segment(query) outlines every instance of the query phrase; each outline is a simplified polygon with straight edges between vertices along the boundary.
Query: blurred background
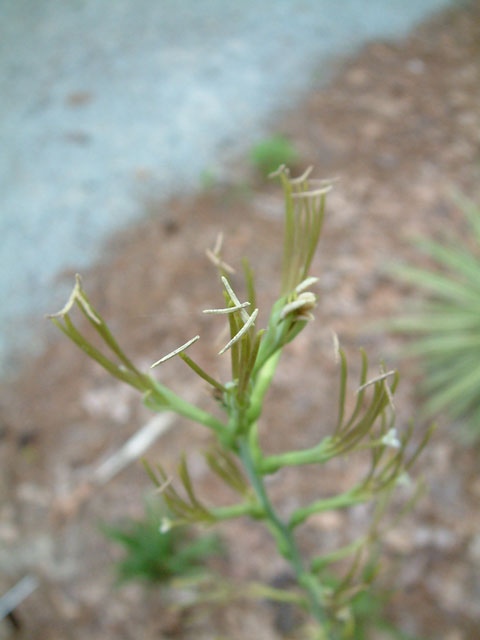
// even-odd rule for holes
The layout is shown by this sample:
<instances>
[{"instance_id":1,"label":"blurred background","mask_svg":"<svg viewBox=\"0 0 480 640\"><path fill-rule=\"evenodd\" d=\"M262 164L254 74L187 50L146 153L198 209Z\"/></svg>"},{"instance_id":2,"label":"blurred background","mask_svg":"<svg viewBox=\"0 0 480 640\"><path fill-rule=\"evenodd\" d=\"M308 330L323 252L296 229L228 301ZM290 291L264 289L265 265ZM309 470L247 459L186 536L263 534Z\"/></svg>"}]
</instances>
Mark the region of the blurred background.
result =
<instances>
[{"instance_id":1,"label":"blurred background","mask_svg":"<svg viewBox=\"0 0 480 640\"><path fill-rule=\"evenodd\" d=\"M0 31L2 164L0 174L2 198L2 289L9 301L1 310L2 357L9 356L8 344L18 342L10 332L26 316L57 306L64 296L54 279L63 268L80 269L102 256L102 244L109 233L145 215L142 197L150 195L158 200L197 189L205 177L222 178L229 172L225 162L246 152L272 126L271 117L309 91L331 77L336 60L374 38L399 38L432 10L449 4L438 0L366 3L349 0L332 7L317 1L257 3L212 2L189 3L122 0L101 6L93 1L64 3L50 0L40 2L3 0Z\"/></svg>"},{"instance_id":2,"label":"blurred background","mask_svg":"<svg viewBox=\"0 0 480 640\"><path fill-rule=\"evenodd\" d=\"M150 485L138 462L114 472L104 463L152 418L134 392L111 380L57 333L42 317L62 307L77 271L83 273L86 290L134 361L144 367L196 333L203 333L196 351L204 366L216 369L216 329L197 312L218 300L216 276L204 253L222 229L227 261L239 267L242 255L249 256L257 274L260 300L265 311L277 294L282 237L282 196L265 176L283 161L299 172L313 163L316 176L340 178L330 198L325 230L313 271L320 276L317 320L286 355L272 397L265 446L279 448L307 446L330 427L337 374L330 344L333 328L353 361L360 346L395 366L402 338L371 328L373 323L404 311L410 291L389 279L385 271L392 261L427 264L412 244L412 237L454 233L468 240L469 230L451 195L453 189L477 201L480 160L480 2L435 0L345 0L341 3L301 0L268 2L119 0L109 4L85 0L0 0L0 280L4 301L0 308L0 597L27 575L26 598L0 625L0 638L295 638L294 626L264 603L229 602L200 612L168 607L170 595L158 585L146 590L138 580L116 589L113 565L122 554L104 530L132 517L147 524L144 501ZM459 443L454 422L440 415L440 432L416 470L426 477L431 490L408 522L387 536L385 579L367 617L380 619L363 637L445 638L449 640L478 637L480 586L480 484L477 449ZM285 569L272 551L267 533L241 521L219 532L228 551L207 562L234 581L276 581ZM148 450L148 459L177 459L183 450L190 454L197 484L213 502L223 500L196 451L209 441L200 428L177 419L165 422L166 433ZM304 534L304 548L328 548L365 523L367 514L356 509L316 520ZM407 361L403 367L399 406L401 421L420 414L419 371ZM205 407L211 401L179 363L171 362L158 377ZM291 504L309 498L313 488L294 473L271 490ZM356 470L354 464L333 470L320 491L328 495L350 485Z\"/></svg>"}]
</instances>

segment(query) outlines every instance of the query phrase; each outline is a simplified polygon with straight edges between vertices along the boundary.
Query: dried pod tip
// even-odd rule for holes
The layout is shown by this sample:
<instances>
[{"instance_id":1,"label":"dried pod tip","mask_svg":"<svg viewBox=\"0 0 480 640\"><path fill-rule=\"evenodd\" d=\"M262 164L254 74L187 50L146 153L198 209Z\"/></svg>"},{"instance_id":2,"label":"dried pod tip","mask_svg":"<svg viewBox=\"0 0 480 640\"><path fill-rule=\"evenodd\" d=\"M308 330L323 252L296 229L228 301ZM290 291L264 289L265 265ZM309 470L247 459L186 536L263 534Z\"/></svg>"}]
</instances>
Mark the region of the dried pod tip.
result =
<instances>
[{"instance_id":1,"label":"dried pod tip","mask_svg":"<svg viewBox=\"0 0 480 640\"><path fill-rule=\"evenodd\" d=\"M166 355L154 363L152 364L150 368L153 368L172 358L185 350L195 342L200 339L199 334L181 346Z\"/></svg>"},{"instance_id":2,"label":"dried pod tip","mask_svg":"<svg viewBox=\"0 0 480 640\"><path fill-rule=\"evenodd\" d=\"M316 296L311 292L304 292L299 295L297 299L285 305L280 314L280 320L283 320L287 316L293 313L306 319L311 319L312 317L309 312L315 307L317 300Z\"/></svg>"},{"instance_id":3,"label":"dried pod tip","mask_svg":"<svg viewBox=\"0 0 480 640\"><path fill-rule=\"evenodd\" d=\"M165 534L171 530L173 524L170 518L166 517L163 517L160 523L159 529L159 533L161 534Z\"/></svg>"},{"instance_id":4,"label":"dried pod tip","mask_svg":"<svg viewBox=\"0 0 480 640\"><path fill-rule=\"evenodd\" d=\"M401 447L401 443L398 437L396 428L392 428L382 437L381 441L383 445L398 449Z\"/></svg>"}]
</instances>

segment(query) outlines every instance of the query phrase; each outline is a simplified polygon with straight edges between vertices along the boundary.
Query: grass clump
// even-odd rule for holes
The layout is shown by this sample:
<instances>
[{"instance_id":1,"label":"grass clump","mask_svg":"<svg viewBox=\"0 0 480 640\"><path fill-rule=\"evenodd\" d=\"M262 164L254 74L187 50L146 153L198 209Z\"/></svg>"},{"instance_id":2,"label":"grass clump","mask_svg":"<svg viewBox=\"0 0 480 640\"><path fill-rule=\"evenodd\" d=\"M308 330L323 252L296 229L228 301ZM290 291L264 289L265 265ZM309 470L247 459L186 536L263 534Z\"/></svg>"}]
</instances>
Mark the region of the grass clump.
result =
<instances>
[{"instance_id":1,"label":"grass clump","mask_svg":"<svg viewBox=\"0 0 480 640\"><path fill-rule=\"evenodd\" d=\"M418 245L433 261L434 265L430 270L405 265L397 267L394 272L399 279L426 293L428 298L423 300L416 310L390 321L387 325L395 330L414 337L404 354L418 358L425 373L423 388L426 397L425 412L429 417L444 411L451 419L461 421L465 426L464 435L471 440L480 440L480 209L473 202L463 198L458 198L458 203L470 226L473 249L459 238L451 237L443 242L436 242L426 239L419 240Z\"/></svg>"},{"instance_id":2,"label":"grass clump","mask_svg":"<svg viewBox=\"0 0 480 640\"><path fill-rule=\"evenodd\" d=\"M162 532L160 530L161 524L165 517L159 510L147 505L143 519L129 519L118 525L102 525L101 530L106 537L123 548L124 556L115 563L115 571L118 583L121 584L132 581L140 581L152 584L166 583L173 578L188 576L204 571L205 563L209 557L220 552L221 546L218 536L214 535L192 536L192 530L188 531L184 528Z\"/></svg>"},{"instance_id":3,"label":"grass clump","mask_svg":"<svg viewBox=\"0 0 480 640\"><path fill-rule=\"evenodd\" d=\"M250 161L253 167L265 178L271 173L277 170L280 165L295 166L299 160L299 156L293 144L284 136L280 134L276 134L269 137L256 143L251 149L249 155Z\"/></svg>"}]
</instances>

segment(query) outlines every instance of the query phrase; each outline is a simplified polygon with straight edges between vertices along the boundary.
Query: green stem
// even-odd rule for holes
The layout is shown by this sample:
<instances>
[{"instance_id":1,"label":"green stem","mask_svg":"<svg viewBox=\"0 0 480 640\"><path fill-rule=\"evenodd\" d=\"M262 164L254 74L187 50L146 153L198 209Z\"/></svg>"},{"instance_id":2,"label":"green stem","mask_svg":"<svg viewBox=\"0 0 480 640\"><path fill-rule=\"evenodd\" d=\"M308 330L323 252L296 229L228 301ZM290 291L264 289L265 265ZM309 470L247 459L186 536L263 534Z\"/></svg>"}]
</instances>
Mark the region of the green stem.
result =
<instances>
[{"instance_id":1,"label":"green stem","mask_svg":"<svg viewBox=\"0 0 480 640\"><path fill-rule=\"evenodd\" d=\"M258 518L262 516L263 512L258 505L250 503L242 503L229 506L214 508L210 510L211 512L217 520L226 520L246 515L254 518Z\"/></svg>"},{"instance_id":2,"label":"green stem","mask_svg":"<svg viewBox=\"0 0 480 640\"><path fill-rule=\"evenodd\" d=\"M250 424L256 421L261 412L264 398L267 391L270 385L281 355L281 350L279 350L269 358L258 372L256 376L254 387L251 394L250 401L250 407L247 413L247 419Z\"/></svg>"},{"instance_id":3,"label":"green stem","mask_svg":"<svg viewBox=\"0 0 480 640\"><path fill-rule=\"evenodd\" d=\"M308 602L305 597L305 596L282 589L272 587L258 583L252 583L246 586L245 590L245 594L247 597L251 597L258 600L259 598L263 599L267 599L275 602L296 604L298 606L308 610Z\"/></svg>"},{"instance_id":4,"label":"green stem","mask_svg":"<svg viewBox=\"0 0 480 640\"><path fill-rule=\"evenodd\" d=\"M318 573L325 569L330 564L340 561L356 552L364 546L368 541L368 536L363 536L329 554L320 557L314 558L311 564L311 569L313 573Z\"/></svg>"},{"instance_id":5,"label":"green stem","mask_svg":"<svg viewBox=\"0 0 480 640\"><path fill-rule=\"evenodd\" d=\"M320 444L308 449L294 451L268 456L263 459L261 468L262 474L271 474L286 466L300 466L308 464L322 464L336 455L336 451L331 449L331 438L325 438Z\"/></svg>"},{"instance_id":6,"label":"green stem","mask_svg":"<svg viewBox=\"0 0 480 640\"><path fill-rule=\"evenodd\" d=\"M155 401L155 396L158 394L160 398L159 407L159 411L169 410L188 418L209 428L221 437L225 433L226 427L224 424L209 413L184 400L169 389L160 384L152 378L149 378L152 392L149 398L149 406L154 409Z\"/></svg>"},{"instance_id":7,"label":"green stem","mask_svg":"<svg viewBox=\"0 0 480 640\"><path fill-rule=\"evenodd\" d=\"M127 383L141 391L145 390L142 380L136 375L129 371L122 369L116 364L111 361L105 356L95 347L88 342L76 328L66 313L63 318L65 326L55 317L51 318L52 322L83 351L92 359L96 361L107 371L113 376Z\"/></svg>"},{"instance_id":8,"label":"green stem","mask_svg":"<svg viewBox=\"0 0 480 640\"><path fill-rule=\"evenodd\" d=\"M212 386L216 388L223 393L225 393L226 389L223 385L213 378L208 374L188 356L185 353L181 352L178 355L193 371Z\"/></svg>"},{"instance_id":9,"label":"green stem","mask_svg":"<svg viewBox=\"0 0 480 640\"><path fill-rule=\"evenodd\" d=\"M351 490L336 496L316 501L309 505L295 510L291 516L289 526L293 528L304 522L310 516L317 513L344 508L369 501L372 497L372 492L362 491L360 486Z\"/></svg>"},{"instance_id":10,"label":"green stem","mask_svg":"<svg viewBox=\"0 0 480 640\"><path fill-rule=\"evenodd\" d=\"M299 585L304 589L308 596L310 604L310 610L320 627L325 628L327 622L327 618L321 603L322 596L320 586L314 575L304 568L301 556L292 533L287 524L282 521L277 514L267 494L262 477L257 471L252 453L247 440L243 439L239 443L239 454L258 500L263 510L264 518L267 522L271 533L275 539L279 552L289 561L295 572Z\"/></svg>"}]
</instances>

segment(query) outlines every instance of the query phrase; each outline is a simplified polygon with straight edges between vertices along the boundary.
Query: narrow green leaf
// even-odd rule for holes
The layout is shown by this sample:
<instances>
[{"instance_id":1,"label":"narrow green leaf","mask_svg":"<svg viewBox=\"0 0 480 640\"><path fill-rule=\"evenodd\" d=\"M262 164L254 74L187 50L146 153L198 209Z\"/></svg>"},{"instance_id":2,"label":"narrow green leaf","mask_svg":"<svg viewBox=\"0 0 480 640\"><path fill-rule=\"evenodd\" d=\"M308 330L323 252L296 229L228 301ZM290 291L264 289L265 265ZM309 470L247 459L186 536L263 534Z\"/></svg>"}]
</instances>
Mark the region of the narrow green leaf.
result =
<instances>
[{"instance_id":1,"label":"narrow green leaf","mask_svg":"<svg viewBox=\"0 0 480 640\"><path fill-rule=\"evenodd\" d=\"M242 259L242 263L246 285L247 291L247 298L250 303L250 308L252 309L256 308L256 299L255 284L254 273L249 262L246 257Z\"/></svg>"},{"instance_id":2,"label":"narrow green leaf","mask_svg":"<svg viewBox=\"0 0 480 640\"><path fill-rule=\"evenodd\" d=\"M305 261L305 270L304 277L306 277L315 253L318 243L322 228L325 211L326 199L326 195L322 194L319 198L319 202L315 211L309 248Z\"/></svg>"},{"instance_id":3,"label":"narrow green leaf","mask_svg":"<svg viewBox=\"0 0 480 640\"><path fill-rule=\"evenodd\" d=\"M436 353L443 357L451 359L454 361L456 357L460 357L463 351L471 352L474 349L477 353L480 361L480 332L476 334L474 333L463 334L451 333L418 339L404 349L405 355L411 355L434 356Z\"/></svg>"},{"instance_id":4,"label":"narrow green leaf","mask_svg":"<svg viewBox=\"0 0 480 640\"><path fill-rule=\"evenodd\" d=\"M213 378L208 374L197 364L188 356L183 352L178 354L181 359L198 375L208 383L222 392L226 392L226 388L220 383Z\"/></svg>"},{"instance_id":5,"label":"narrow green leaf","mask_svg":"<svg viewBox=\"0 0 480 640\"><path fill-rule=\"evenodd\" d=\"M428 305L424 305L421 313L405 316L401 316L393 320L388 322L387 327L393 330L408 333L431 333L453 331L476 330L480 330L480 307L477 314L473 309L469 310L458 307L452 311L452 304L446 311L444 306Z\"/></svg>"},{"instance_id":6,"label":"narrow green leaf","mask_svg":"<svg viewBox=\"0 0 480 640\"><path fill-rule=\"evenodd\" d=\"M231 355L232 379L237 380L239 376L240 364L240 358L239 343L237 342L231 345L230 351ZM241 327L240 323L240 319L237 317L237 313L233 313L228 316L230 331L231 339L233 339L235 335L237 335Z\"/></svg>"},{"instance_id":7,"label":"narrow green leaf","mask_svg":"<svg viewBox=\"0 0 480 640\"><path fill-rule=\"evenodd\" d=\"M357 393L357 399L356 403L349 420L342 430L346 432L350 428L357 418L361 410L363 403L364 398L367 390L364 386L367 381L368 367L368 362L366 353L364 349L360 349L362 364L361 372L360 377L359 387L363 389Z\"/></svg>"},{"instance_id":8,"label":"narrow green leaf","mask_svg":"<svg viewBox=\"0 0 480 640\"><path fill-rule=\"evenodd\" d=\"M472 289L478 291L480 288L480 262L464 248L459 249L440 244L426 239L422 239L416 242L419 247L425 251L440 263L450 268L452 275L463 276L471 283Z\"/></svg>"},{"instance_id":9,"label":"narrow green leaf","mask_svg":"<svg viewBox=\"0 0 480 640\"><path fill-rule=\"evenodd\" d=\"M414 267L406 266L395 269L394 273L402 279L413 284L417 287L428 290L440 298L448 300L472 302L477 305L480 303L480 297L479 293L463 283L454 280L448 276Z\"/></svg>"},{"instance_id":10,"label":"narrow green leaf","mask_svg":"<svg viewBox=\"0 0 480 640\"><path fill-rule=\"evenodd\" d=\"M478 243L480 244L480 209L475 202L459 193L455 193L454 196L454 200L467 218L470 224Z\"/></svg>"},{"instance_id":11,"label":"narrow green leaf","mask_svg":"<svg viewBox=\"0 0 480 640\"><path fill-rule=\"evenodd\" d=\"M340 433L342 429L345 411L346 391L348 373L346 357L343 349L338 349L338 352L340 360L340 384L338 404L338 415L337 424L335 430L335 434Z\"/></svg>"},{"instance_id":12,"label":"narrow green leaf","mask_svg":"<svg viewBox=\"0 0 480 640\"><path fill-rule=\"evenodd\" d=\"M158 488L163 484L159 481L155 473L150 465L146 459L142 458L141 462L147 474L150 478L154 485Z\"/></svg>"},{"instance_id":13,"label":"narrow green leaf","mask_svg":"<svg viewBox=\"0 0 480 640\"><path fill-rule=\"evenodd\" d=\"M431 412L432 414L436 413L442 409L446 408L458 398L473 393L478 394L480 389L480 367L478 366L467 375L454 381L439 394L426 403L426 411Z\"/></svg>"},{"instance_id":14,"label":"narrow green leaf","mask_svg":"<svg viewBox=\"0 0 480 640\"><path fill-rule=\"evenodd\" d=\"M368 538L366 536L362 536L349 544L323 556L314 559L311 564L311 568L314 573L319 573L329 565L339 561L355 553L364 545L368 542Z\"/></svg>"},{"instance_id":15,"label":"narrow green leaf","mask_svg":"<svg viewBox=\"0 0 480 640\"><path fill-rule=\"evenodd\" d=\"M77 299L76 301L82 313L92 325L102 338L106 344L119 359L123 363L125 367L133 372L138 376L142 375L136 368L120 347L112 334L103 318L93 306L87 296L84 290L81 287L79 290L81 294L82 300ZM97 322L92 319L91 314L92 310L98 321ZM89 305L86 308L84 301Z\"/></svg>"}]
</instances>

